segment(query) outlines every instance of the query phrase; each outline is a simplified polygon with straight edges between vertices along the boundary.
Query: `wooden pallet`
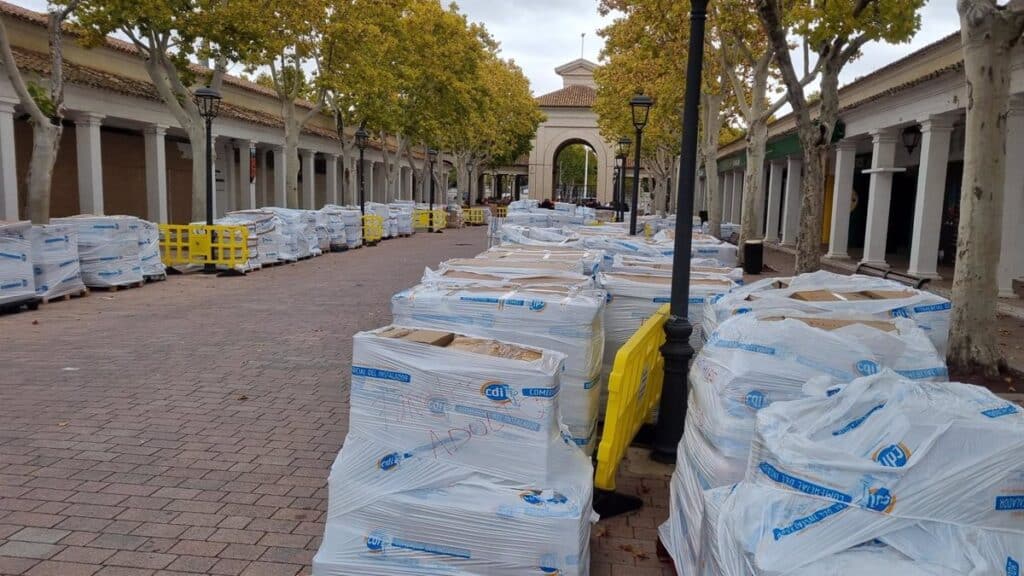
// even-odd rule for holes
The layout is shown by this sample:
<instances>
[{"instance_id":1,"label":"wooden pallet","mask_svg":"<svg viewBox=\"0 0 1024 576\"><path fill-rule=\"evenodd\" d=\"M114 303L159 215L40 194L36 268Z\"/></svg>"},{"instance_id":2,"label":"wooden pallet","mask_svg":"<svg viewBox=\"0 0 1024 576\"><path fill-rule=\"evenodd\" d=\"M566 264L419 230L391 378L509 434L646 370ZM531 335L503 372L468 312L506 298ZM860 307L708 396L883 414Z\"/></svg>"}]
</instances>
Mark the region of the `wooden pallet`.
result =
<instances>
[{"instance_id":1,"label":"wooden pallet","mask_svg":"<svg viewBox=\"0 0 1024 576\"><path fill-rule=\"evenodd\" d=\"M78 298L89 295L89 288L83 288L77 292L49 297L42 297L40 303L43 304L48 304L54 302L66 301L76 298Z\"/></svg>"},{"instance_id":2,"label":"wooden pallet","mask_svg":"<svg viewBox=\"0 0 1024 576\"><path fill-rule=\"evenodd\" d=\"M110 286L93 286L88 288L93 291L97 291L115 292L119 290L122 290L141 287L145 284L144 280L127 284Z\"/></svg>"},{"instance_id":3,"label":"wooden pallet","mask_svg":"<svg viewBox=\"0 0 1024 576\"><path fill-rule=\"evenodd\" d=\"M37 310L41 299L34 296L17 301L0 304L0 314L5 314L19 312L26 310Z\"/></svg>"}]
</instances>

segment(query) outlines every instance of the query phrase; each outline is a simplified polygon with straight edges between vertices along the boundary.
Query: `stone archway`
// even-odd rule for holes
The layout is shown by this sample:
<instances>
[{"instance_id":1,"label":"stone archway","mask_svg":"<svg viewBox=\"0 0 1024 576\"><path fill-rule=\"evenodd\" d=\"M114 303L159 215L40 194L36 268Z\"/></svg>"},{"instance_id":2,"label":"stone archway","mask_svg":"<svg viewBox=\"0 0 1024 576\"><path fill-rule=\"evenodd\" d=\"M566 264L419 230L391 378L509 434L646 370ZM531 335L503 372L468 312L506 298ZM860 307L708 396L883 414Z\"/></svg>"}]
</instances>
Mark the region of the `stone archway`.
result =
<instances>
[{"instance_id":1,"label":"stone archway","mask_svg":"<svg viewBox=\"0 0 1024 576\"><path fill-rule=\"evenodd\" d=\"M559 67L555 70L563 79L564 88L536 98L547 119L538 128L529 157L529 182L530 196L535 199L553 198L556 184L554 176L556 154L566 145L573 142L585 143L595 151L598 163L596 198L602 204L610 203L613 198L614 151L611 144L605 141L598 128L597 115L592 108L596 93L593 72L597 65L584 59L579 59Z\"/></svg>"},{"instance_id":2,"label":"stone archway","mask_svg":"<svg viewBox=\"0 0 1024 576\"><path fill-rule=\"evenodd\" d=\"M595 146L581 138L573 138L558 144L554 149L551 156L552 172L552 194L550 198L555 201L578 203L585 198L596 198L597 180L596 176L592 181L585 178L580 182L572 182L569 189L561 189L562 183L562 171L565 167L565 163L570 161L569 157L563 155L574 146L580 146L587 150L588 156L594 157L588 162L584 161L584 166L589 173L600 174L601 164L598 160L598 154ZM576 185L585 185L587 189L577 189Z\"/></svg>"}]
</instances>

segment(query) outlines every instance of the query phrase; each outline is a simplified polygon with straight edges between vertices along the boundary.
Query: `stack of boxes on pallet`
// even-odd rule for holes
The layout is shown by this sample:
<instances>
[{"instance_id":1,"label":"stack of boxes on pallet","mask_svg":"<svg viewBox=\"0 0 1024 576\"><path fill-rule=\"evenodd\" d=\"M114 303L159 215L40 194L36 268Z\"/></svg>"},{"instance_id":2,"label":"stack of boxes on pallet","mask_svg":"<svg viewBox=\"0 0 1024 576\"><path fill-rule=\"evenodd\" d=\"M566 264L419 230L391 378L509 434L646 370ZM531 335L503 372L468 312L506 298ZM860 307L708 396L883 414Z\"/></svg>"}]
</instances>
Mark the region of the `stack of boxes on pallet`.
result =
<instances>
[{"instance_id":1,"label":"stack of boxes on pallet","mask_svg":"<svg viewBox=\"0 0 1024 576\"><path fill-rule=\"evenodd\" d=\"M978 387L948 382L944 356L950 309L948 300L882 279L821 273L756 282L707 303L703 319L706 342L691 369L686 425L672 482L671 517L660 529L661 539L674 558L678 574L739 576L836 574L1005 574L1024 551L1024 526L1014 518L1012 494L1019 494L1024 471L1024 412Z\"/></svg>"}]
</instances>

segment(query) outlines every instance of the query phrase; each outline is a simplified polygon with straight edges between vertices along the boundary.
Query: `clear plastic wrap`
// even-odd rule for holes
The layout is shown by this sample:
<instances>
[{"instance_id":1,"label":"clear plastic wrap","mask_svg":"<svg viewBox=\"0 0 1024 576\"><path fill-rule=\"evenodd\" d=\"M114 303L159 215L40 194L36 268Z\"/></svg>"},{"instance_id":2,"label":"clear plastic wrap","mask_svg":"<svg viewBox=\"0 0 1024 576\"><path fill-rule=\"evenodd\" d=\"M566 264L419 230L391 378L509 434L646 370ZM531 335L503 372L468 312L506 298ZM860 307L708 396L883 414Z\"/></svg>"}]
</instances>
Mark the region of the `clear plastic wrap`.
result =
<instances>
[{"instance_id":1,"label":"clear plastic wrap","mask_svg":"<svg viewBox=\"0 0 1024 576\"><path fill-rule=\"evenodd\" d=\"M610 272L672 276L673 257L659 257L655 258L617 254L612 259ZM735 282L739 285L743 285L743 273L742 268L720 266L717 260L710 258L693 258L691 262L691 278L706 278L725 277Z\"/></svg>"},{"instance_id":2,"label":"clear plastic wrap","mask_svg":"<svg viewBox=\"0 0 1024 576\"><path fill-rule=\"evenodd\" d=\"M692 574L701 548L699 529L702 513L701 491L735 483L743 478L759 411L774 403L804 398L807 381L822 378L831 383L845 383L890 367L918 381L939 381L947 379L946 365L924 332L911 321L901 318L888 320L806 317L795 311L769 310L734 316L721 325L696 359L691 370L687 417L671 488L670 518L661 528L662 538L681 574Z\"/></svg>"},{"instance_id":3,"label":"clear plastic wrap","mask_svg":"<svg viewBox=\"0 0 1024 576\"><path fill-rule=\"evenodd\" d=\"M0 221L0 304L19 302L33 299L36 295L32 256L32 242L28 236L31 229L31 223L27 221L15 222L6 222Z\"/></svg>"},{"instance_id":4,"label":"clear plastic wrap","mask_svg":"<svg viewBox=\"0 0 1024 576\"><path fill-rule=\"evenodd\" d=\"M444 330L451 330L560 352L566 355L564 371L561 375L560 403L562 420L577 444L589 455L594 449L594 437L602 381L600 377L604 344L603 320L606 294L599 290L581 291L553 286L529 288L497 285L487 286L481 285L457 287L426 284L399 293L392 297L392 316L395 323Z\"/></svg>"},{"instance_id":5,"label":"clear plastic wrap","mask_svg":"<svg viewBox=\"0 0 1024 576\"><path fill-rule=\"evenodd\" d=\"M84 291L85 286L82 280L81 268L79 261L77 228L66 224L34 225L28 233L32 245L31 260L34 273L36 294L46 300L69 294L78 294Z\"/></svg>"},{"instance_id":6,"label":"clear plastic wrap","mask_svg":"<svg viewBox=\"0 0 1024 576\"><path fill-rule=\"evenodd\" d=\"M582 250L571 248L524 246L512 246L493 247L477 256L477 258L499 260L516 260L563 261L568 260L581 262L580 272L589 276L594 276L598 271L605 255L599 251Z\"/></svg>"},{"instance_id":7,"label":"clear plastic wrap","mask_svg":"<svg viewBox=\"0 0 1024 576\"><path fill-rule=\"evenodd\" d=\"M822 314L837 313L852 317L872 317L881 318L904 317L914 321L925 331L940 353L945 353L948 336L951 306L949 300L929 292L910 288L890 280L857 275L843 275L821 271L789 278L769 278L741 287L722 297L708 303L703 317L704 335L710 335L718 324L733 315L753 310L784 309L798 310L807 314Z\"/></svg>"},{"instance_id":8,"label":"clear plastic wrap","mask_svg":"<svg viewBox=\"0 0 1024 576\"><path fill-rule=\"evenodd\" d=\"M334 205L327 205L321 208L321 212L324 216L324 225L327 231L329 240L330 248L336 250L342 249L348 247L347 237L345 225L345 219L342 212L343 209Z\"/></svg>"},{"instance_id":9,"label":"clear plastic wrap","mask_svg":"<svg viewBox=\"0 0 1024 576\"><path fill-rule=\"evenodd\" d=\"M139 220L132 216L101 216L82 215L70 217L53 219L50 223L74 226L78 233L78 250L83 282L87 287L112 287L141 283L143 279L138 230Z\"/></svg>"}]
</instances>

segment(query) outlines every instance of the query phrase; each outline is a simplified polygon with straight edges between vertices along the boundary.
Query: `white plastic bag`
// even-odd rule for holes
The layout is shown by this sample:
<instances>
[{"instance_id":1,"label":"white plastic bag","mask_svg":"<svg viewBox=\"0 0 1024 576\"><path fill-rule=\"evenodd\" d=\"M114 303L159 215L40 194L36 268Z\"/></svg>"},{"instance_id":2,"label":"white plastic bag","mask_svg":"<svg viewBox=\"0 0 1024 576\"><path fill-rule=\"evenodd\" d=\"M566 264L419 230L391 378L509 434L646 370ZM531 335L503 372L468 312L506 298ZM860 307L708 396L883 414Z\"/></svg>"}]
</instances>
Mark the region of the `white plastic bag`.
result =
<instances>
[{"instance_id":1,"label":"white plastic bag","mask_svg":"<svg viewBox=\"0 0 1024 576\"><path fill-rule=\"evenodd\" d=\"M33 299L36 295L32 257L32 243L28 236L32 224L26 220L19 222L0 222L0 304L25 301Z\"/></svg>"},{"instance_id":2,"label":"white plastic bag","mask_svg":"<svg viewBox=\"0 0 1024 576\"><path fill-rule=\"evenodd\" d=\"M77 228L66 224L34 225L28 233L32 244L31 260L34 273L36 292L38 296L49 299L68 294L80 294L85 288L82 278L78 252Z\"/></svg>"}]
</instances>

